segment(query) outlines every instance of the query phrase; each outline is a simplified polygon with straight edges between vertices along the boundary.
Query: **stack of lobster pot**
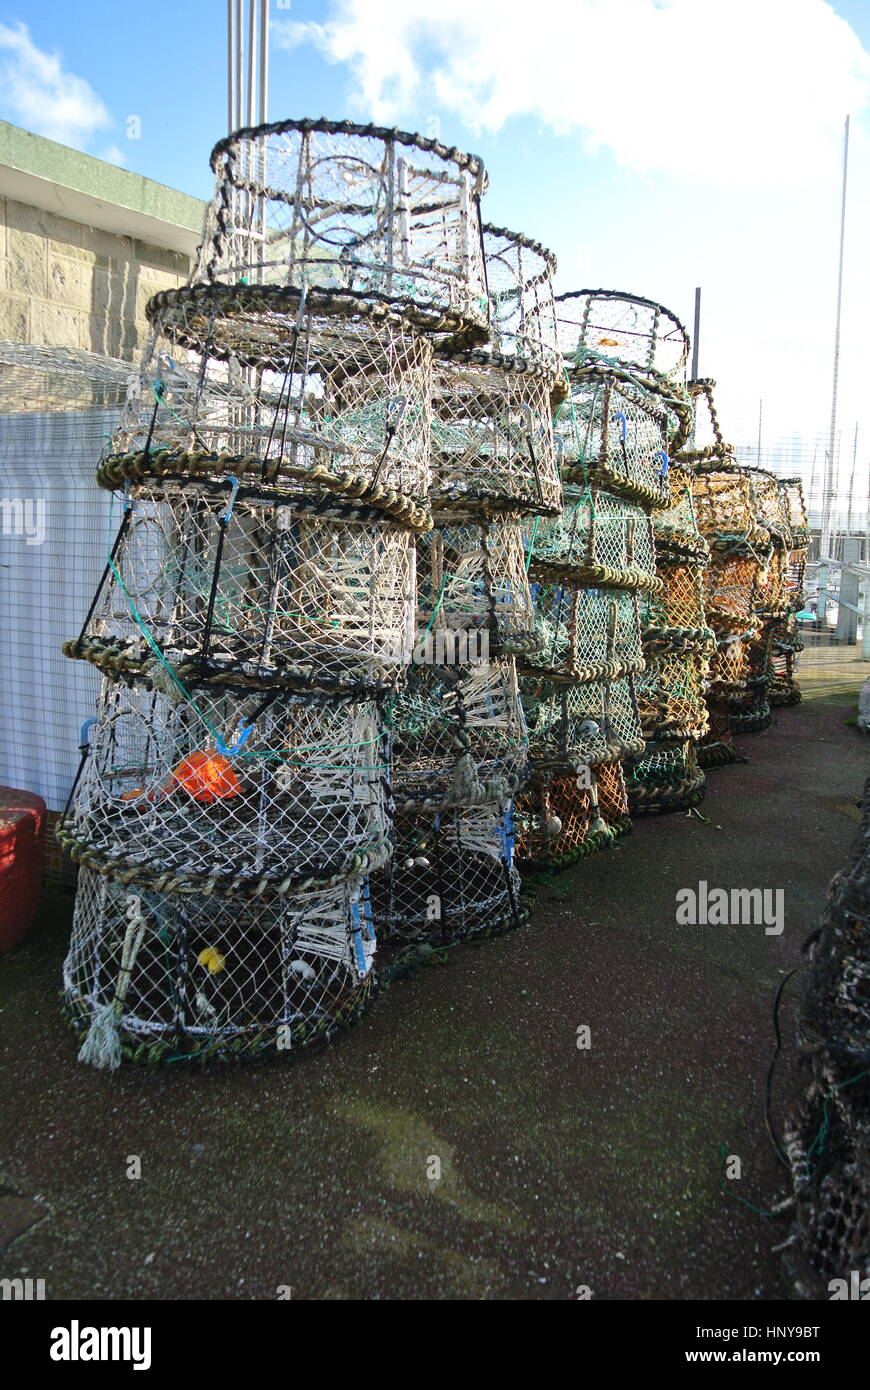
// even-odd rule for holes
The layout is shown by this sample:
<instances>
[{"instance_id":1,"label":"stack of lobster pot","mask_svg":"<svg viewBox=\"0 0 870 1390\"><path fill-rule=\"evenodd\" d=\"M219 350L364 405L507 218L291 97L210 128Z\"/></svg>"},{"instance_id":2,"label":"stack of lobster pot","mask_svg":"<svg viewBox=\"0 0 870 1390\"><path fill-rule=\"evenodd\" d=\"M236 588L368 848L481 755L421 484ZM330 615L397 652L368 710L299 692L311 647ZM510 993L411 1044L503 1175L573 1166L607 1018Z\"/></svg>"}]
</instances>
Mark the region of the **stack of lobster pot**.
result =
<instances>
[{"instance_id":1,"label":"stack of lobster pot","mask_svg":"<svg viewBox=\"0 0 870 1390\"><path fill-rule=\"evenodd\" d=\"M786 587L792 544L786 501L775 476L756 467L747 470L755 500L756 519L769 535L765 559L758 572L754 601L755 636L749 642L746 688L731 699L729 714L732 731L736 733L758 732L768 727L772 721L771 693L775 678L774 657L776 632L788 623L791 609Z\"/></svg>"},{"instance_id":2,"label":"stack of lobster pot","mask_svg":"<svg viewBox=\"0 0 870 1390\"><path fill-rule=\"evenodd\" d=\"M410 662L415 634L415 537L429 527L432 341L441 334L467 346L485 338L488 315L478 210L486 176L478 160L417 136L326 121L294 121L244 130L222 141L211 156L217 184L191 284L149 302L151 336L123 418L97 479L116 494L120 520L102 581L70 656L91 661L105 674L95 725L61 829L62 841L82 866L71 947L63 972L67 1007L84 1038L80 1059L107 1067L121 1060L250 1055L326 1040L357 1017L373 995L375 946L369 878L390 860L393 836L386 709Z\"/></svg>"},{"instance_id":3,"label":"stack of lobster pot","mask_svg":"<svg viewBox=\"0 0 870 1390\"><path fill-rule=\"evenodd\" d=\"M801 693L795 672L798 656L803 649L797 615L804 602L804 578L807 549L811 537L800 478L779 480L783 511L792 541L783 576L783 611L772 632L771 675L768 697L772 707L788 706L801 702Z\"/></svg>"},{"instance_id":4,"label":"stack of lobster pot","mask_svg":"<svg viewBox=\"0 0 870 1390\"><path fill-rule=\"evenodd\" d=\"M483 230L492 333L488 346L473 351L444 341L434 348L431 458L433 530L418 539L418 631L413 663L393 709L394 744L392 774L396 811L396 852L388 867L372 880L372 893L379 938L396 947L449 943L496 934L519 924L523 917L514 854L514 797L526 778L527 736L515 665L538 641L521 530L530 518L559 514L562 493L553 444L551 395L558 377L552 280L555 264L551 253L520 235L486 225Z\"/></svg>"},{"instance_id":5,"label":"stack of lobster pot","mask_svg":"<svg viewBox=\"0 0 870 1390\"><path fill-rule=\"evenodd\" d=\"M697 761L697 745L709 729L705 697L711 661L716 649L715 637L706 620L704 604L704 573L710 559L710 547L698 530L692 499L690 475L679 467L679 455L670 467L672 506L666 511L653 514L657 573L665 588L644 596L641 615L646 669L638 678L642 727L647 743L645 753L625 767L631 814L674 811L697 805L705 793L705 776Z\"/></svg>"},{"instance_id":6,"label":"stack of lobster pot","mask_svg":"<svg viewBox=\"0 0 870 1390\"><path fill-rule=\"evenodd\" d=\"M707 769L735 761L738 756L733 742L731 714L735 703L744 700L752 693L751 644L760 633L756 617L758 580L771 555L771 532L758 520L756 495L748 472L739 464L732 446L723 439L713 396L715 382L708 378L688 383L695 405L695 425L691 448L683 450L682 459L691 469L693 503L699 529L711 547L711 561L704 574L704 598L707 621L715 635L716 651L711 664L707 694L709 729L698 749L698 764Z\"/></svg>"},{"instance_id":7,"label":"stack of lobster pot","mask_svg":"<svg viewBox=\"0 0 870 1390\"><path fill-rule=\"evenodd\" d=\"M538 522L527 530L528 565L538 616L541 650L523 662L523 696L530 733L531 786L521 801L521 852L531 863L558 866L609 843L631 826L622 761L644 751L636 680L644 668L640 604L664 589L656 573L652 513L670 506L669 452L685 438L690 411L676 383L689 347L684 329L667 311L647 300L605 291L579 291L558 297L556 306L565 388L554 419L564 487L562 515Z\"/></svg>"}]
</instances>

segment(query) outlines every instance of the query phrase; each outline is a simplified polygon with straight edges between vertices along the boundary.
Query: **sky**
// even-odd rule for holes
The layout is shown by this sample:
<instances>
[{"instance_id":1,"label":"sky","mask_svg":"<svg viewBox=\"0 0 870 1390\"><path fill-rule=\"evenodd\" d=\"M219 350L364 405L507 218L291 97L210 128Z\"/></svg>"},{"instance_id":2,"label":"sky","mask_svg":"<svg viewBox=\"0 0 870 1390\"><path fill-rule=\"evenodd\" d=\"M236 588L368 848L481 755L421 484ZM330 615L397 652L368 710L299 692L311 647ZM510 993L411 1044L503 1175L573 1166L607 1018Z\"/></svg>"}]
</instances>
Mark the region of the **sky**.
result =
<instances>
[{"instance_id":1,"label":"sky","mask_svg":"<svg viewBox=\"0 0 870 1390\"><path fill-rule=\"evenodd\" d=\"M865 328L870 306L870 0L524 0L270 0L270 119L324 115L414 128L481 155L490 175L483 211L488 220L529 234L557 252L559 289L614 287L660 300L691 328L695 285L703 287L699 372L717 378L720 415L727 434L739 441L756 440L760 401L765 455L795 438L806 451L827 436L830 416L844 121L851 116L840 396L841 478L849 478L855 427L859 430L858 479L870 474L869 362ZM92 0L0 0L0 117L205 199L212 190L208 152L226 129L226 0L154 0L144 7Z\"/></svg>"}]
</instances>

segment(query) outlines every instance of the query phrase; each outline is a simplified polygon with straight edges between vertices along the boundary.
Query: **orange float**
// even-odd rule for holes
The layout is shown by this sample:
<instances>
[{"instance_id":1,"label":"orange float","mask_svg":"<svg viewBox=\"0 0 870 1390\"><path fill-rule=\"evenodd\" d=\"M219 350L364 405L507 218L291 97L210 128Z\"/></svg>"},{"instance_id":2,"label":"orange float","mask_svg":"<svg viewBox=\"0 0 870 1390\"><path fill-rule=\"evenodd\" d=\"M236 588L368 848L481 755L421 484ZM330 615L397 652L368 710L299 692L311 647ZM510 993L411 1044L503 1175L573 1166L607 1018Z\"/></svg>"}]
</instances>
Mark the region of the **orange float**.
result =
<instances>
[{"instance_id":1,"label":"orange float","mask_svg":"<svg viewBox=\"0 0 870 1390\"><path fill-rule=\"evenodd\" d=\"M241 785L231 764L225 756L214 752L197 751L184 759L173 769L171 783L173 787L180 786L196 801L205 803L237 796L241 791Z\"/></svg>"}]
</instances>

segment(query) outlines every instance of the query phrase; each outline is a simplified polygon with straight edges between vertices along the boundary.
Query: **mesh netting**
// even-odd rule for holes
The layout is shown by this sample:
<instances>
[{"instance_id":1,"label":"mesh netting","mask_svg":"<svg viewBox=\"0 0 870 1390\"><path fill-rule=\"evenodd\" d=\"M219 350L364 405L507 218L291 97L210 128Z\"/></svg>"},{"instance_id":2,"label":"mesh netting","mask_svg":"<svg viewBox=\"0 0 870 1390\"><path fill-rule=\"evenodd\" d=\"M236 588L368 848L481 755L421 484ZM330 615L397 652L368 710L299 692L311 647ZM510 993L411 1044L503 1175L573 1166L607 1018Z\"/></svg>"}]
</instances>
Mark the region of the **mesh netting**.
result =
<instances>
[{"instance_id":1,"label":"mesh netting","mask_svg":"<svg viewBox=\"0 0 870 1390\"><path fill-rule=\"evenodd\" d=\"M266 896L249 905L215 894L174 895L129 888L88 869L81 870L71 942L63 973L66 1009L82 1034L102 1012L109 1012L116 1023L122 1055L137 1061L179 1060L189 1057L232 1057L288 1050L327 1039L358 1017L373 995L374 934L366 880L301 895L289 900Z\"/></svg>"},{"instance_id":2,"label":"mesh netting","mask_svg":"<svg viewBox=\"0 0 870 1390\"><path fill-rule=\"evenodd\" d=\"M625 770L629 802L632 814L675 811L695 805L702 799L705 791L705 777L698 764L695 741L687 739L675 740L649 740L643 755L626 763Z\"/></svg>"},{"instance_id":3,"label":"mesh netting","mask_svg":"<svg viewBox=\"0 0 870 1390\"><path fill-rule=\"evenodd\" d=\"M553 279L557 266L553 254L536 242L506 230L484 223L483 237L490 308L490 339L493 352L543 364L553 371L560 369L560 359L557 345Z\"/></svg>"},{"instance_id":4,"label":"mesh netting","mask_svg":"<svg viewBox=\"0 0 870 1390\"><path fill-rule=\"evenodd\" d=\"M436 631L440 629L487 634L489 652L521 652L537 647L538 639L520 526L515 518L509 515L492 519L470 519L437 528L419 537L417 548L418 619L421 629Z\"/></svg>"},{"instance_id":5,"label":"mesh netting","mask_svg":"<svg viewBox=\"0 0 870 1390\"><path fill-rule=\"evenodd\" d=\"M626 787L621 764L613 761L594 768L589 779L561 774L537 773L528 790L516 799L517 859L530 867L562 867L600 848L609 847L631 827Z\"/></svg>"},{"instance_id":6,"label":"mesh netting","mask_svg":"<svg viewBox=\"0 0 870 1390\"><path fill-rule=\"evenodd\" d=\"M647 665L635 679L642 732L645 738L668 736L680 739L701 738L707 727L707 711L704 697L707 683L708 662L706 657L684 652L647 652Z\"/></svg>"},{"instance_id":7,"label":"mesh netting","mask_svg":"<svg viewBox=\"0 0 870 1390\"><path fill-rule=\"evenodd\" d=\"M697 471L692 478L693 501L699 528L714 550L753 555L764 557L769 545L769 532L759 524L756 512L753 488L747 475L733 471Z\"/></svg>"},{"instance_id":8,"label":"mesh netting","mask_svg":"<svg viewBox=\"0 0 870 1390\"><path fill-rule=\"evenodd\" d=\"M811 538L808 518L804 498L802 483L799 478L779 479L779 486L783 494L783 505L793 547L801 549L808 546Z\"/></svg>"},{"instance_id":9,"label":"mesh netting","mask_svg":"<svg viewBox=\"0 0 870 1390\"><path fill-rule=\"evenodd\" d=\"M552 379L546 368L531 368L482 353L436 357L433 370L432 467L432 504L437 514L480 512L490 514L503 508L514 512L555 513L561 507L562 493L555 455L550 398Z\"/></svg>"},{"instance_id":10,"label":"mesh netting","mask_svg":"<svg viewBox=\"0 0 870 1390\"><path fill-rule=\"evenodd\" d=\"M710 547L705 538L701 536L695 511L691 481L684 472L671 469L671 504L667 509L656 511L653 516L653 523L657 556L674 559L693 560L697 563L705 563L709 557Z\"/></svg>"},{"instance_id":11,"label":"mesh netting","mask_svg":"<svg viewBox=\"0 0 870 1390\"><path fill-rule=\"evenodd\" d=\"M220 481L229 473L307 495L336 493L396 512L411 524L425 524L424 500L429 486L429 406L431 395L431 350L427 341L384 312L377 318L353 304L340 313L315 299L287 291L217 285L161 292L148 305L153 330L110 453L98 472L98 481L109 487L150 477L181 474Z\"/></svg>"},{"instance_id":12,"label":"mesh netting","mask_svg":"<svg viewBox=\"0 0 870 1390\"><path fill-rule=\"evenodd\" d=\"M649 643L654 635L659 642L671 641L676 644L682 641L684 646L692 642L705 646L710 645L710 631L707 626L703 587L703 569L696 563L674 563L665 556L657 557L657 572L664 585L661 589L641 596L640 609L645 639Z\"/></svg>"},{"instance_id":13,"label":"mesh netting","mask_svg":"<svg viewBox=\"0 0 870 1390\"><path fill-rule=\"evenodd\" d=\"M709 726L708 731L699 743L697 749L697 759L699 767L707 769L725 765L738 760L739 756L734 742L730 724L729 709L726 696L708 693L707 700Z\"/></svg>"},{"instance_id":14,"label":"mesh netting","mask_svg":"<svg viewBox=\"0 0 870 1390\"><path fill-rule=\"evenodd\" d=\"M670 505L668 454L672 418L659 394L639 381L608 369L589 368L569 373L569 396L557 409L555 417L556 439L560 442L565 476L576 482L600 484L647 507L666 508Z\"/></svg>"},{"instance_id":15,"label":"mesh netting","mask_svg":"<svg viewBox=\"0 0 870 1390\"><path fill-rule=\"evenodd\" d=\"M446 667L416 663L409 669L406 683L393 701L389 717L392 736L392 782L398 811L408 813L421 808L505 801L524 777L527 758L527 732L513 659L501 658L477 665Z\"/></svg>"},{"instance_id":16,"label":"mesh netting","mask_svg":"<svg viewBox=\"0 0 870 1390\"><path fill-rule=\"evenodd\" d=\"M266 696L195 687L184 694L169 680L167 691L104 681L96 724L69 815L58 834L73 857L126 883L143 884L159 891L250 896L268 888L277 894L304 888L310 880L336 880L361 874L385 860L389 853L390 801L385 779L388 763L380 711L375 701L293 695L277 688Z\"/></svg>"},{"instance_id":17,"label":"mesh netting","mask_svg":"<svg viewBox=\"0 0 870 1390\"><path fill-rule=\"evenodd\" d=\"M790 550L783 576L783 598L788 607L796 612L803 606L804 598L804 587L806 563L806 549Z\"/></svg>"},{"instance_id":18,"label":"mesh netting","mask_svg":"<svg viewBox=\"0 0 870 1390\"><path fill-rule=\"evenodd\" d=\"M716 649L711 662L709 677L709 690L716 697L733 689L739 689L744 685L748 672L748 642L755 632L754 628L742 632L730 630L719 624L716 629Z\"/></svg>"},{"instance_id":19,"label":"mesh netting","mask_svg":"<svg viewBox=\"0 0 870 1390\"><path fill-rule=\"evenodd\" d=\"M622 588L655 589L661 586L656 577L655 548L651 521L638 504L593 487L568 487L564 490L564 508L558 517L536 519L526 525L529 573L533 578L594 586L614 586Z\"/></svg>"},{"instance_id":20,"label":"mesh netting","mask_svg":"<svg viewBox=\"0 0 870 1390\"><path fill-rule=\"evenodd\" d=\"M376 526L356 518L321 517L313 506L263 500L268 494L180 481L160 489L135 487L129 493L105 579L80 639L64 646L69 655L82 655L105 670L139 670L154 657L155 646L183 677L242 678L250 682L374 688L393 681L409 659L413 642L415 565L412 533L382 518Z\"/></svg>"},{"instance_id":21,"label":"mesh netting","mask_svg":"<svg viewBox=\"0 0 870 1390\"><path fill-rule=\"evenodd\" d=\"M235 132L218 143L211 156L217 186L209 208L193 278L348 291L375 299L381 297L407 305L423 327L486 331L488 318L479 200L487 184L481 161L421 136L375 127L320 120L283 122Z\"/></svg>"},{"instance_id":22,"label":"mesh netting","mask_svg":"<svg viewBox=\"0 0 870 1390\"><path fill-rule=\"evenodd\" d=\"M611 762L644 749L633 676L614 680L600 680L576 684L554 683L546 679L527 677L521 681L522 700L528 726L530 757L538 767L562 770Z\"/></svg>"},{"instance_id":23,"label":"mesh netting","mask_svg":"<svg viewBox=\"0 0 870 1390\"><path fill-rule=\"evenodd\" d=\"M709 567L704 571L704 600L707 616L712 623L741 624L744 630L751 626L755 607L755 596L759 567L758 562L754 558L726 556L717 553Z\"/></svg>"},{"instance_id":24,"label":"mesh netting","mask_svg":"<svg viewBox=\"0 0 870 1390\"><path fill-rule=\"evenodd\" d=\"M519 925L525 915L520 903L520 880L514 864L513 812L511 806L485 805L452 809L433 815L397 814L395 825L396 844L394 856L387 867L371 878L372 909L380 947L424 942L442 944L494 935Z\"/></svg>"},{"instance_id":25,"label":"mesh netting","mask_svg":"<svg viewBox=\"0 0 870 1390\"><path fill-rule=\"evenodd\" d=\"M772 544L785 549L791 548L792 542L789 521L789 509L787 501L776 477L760 469L753 468L748 470L755 502L756 517L768 530Z\"/></svg>"},{"instance_id":26,"label":"mesh netting","mask_svg":"<svg viewBox=\"0 0 870 1390\"><path fill-rule=\"evenodd\" d=\"M785 582L789 566L789 551L778 547L767 556L764 564L759 567L757 577L754 601L756 611L767 614L786 611L790 604L785 592Z\"/></svg>"},{"instance_id":27,"label":"mesh netting","mask_svg":"<svg viewBox=\"0 0 870 1390\"><path fill-rule=\"evenodd\" d=\"M860 1290L849 1291L848 1284L870 1276L870 890L870 782L864 788L862 822L846 868L832 880L821 930L813 946L799 1013L799 1044L810 1061L812 1077L803 1108L791 1121L786 1145L795 1188L795 1226L785 1255L791 1272L804 1296L830 1298L832 1279L846 1280L845 1298L858 1298Z\"/></svg>"},{"instance_id":28,"label":"mesh netting","mask_svg":"<svg viewBox=\"0 0 870 1390\"><path fill-rule=\"evenodd\" d=\"M570 363L581 366L589 362L621 365L631 370L639 369L666 378L679 378L688 356L689 340L685 328L671 312L650 300L617 292L598 290L581 290L558 296L556 302L558 341L563 357Z\"/></svg>"},{"instance_id":29,"label":"mesh netting","mask_svg":"<svg viewBox=\"0 0 870 1390\"><path fill-rule=\"evenodd\" d=\"M539 649L522 658L523 671L579 682L605 677L613 678L638 671L644 666L637 592L630 590L606 589L582 589L566 585L534 583L532 589L541 644Z\"/></svg>"}]
</instances>

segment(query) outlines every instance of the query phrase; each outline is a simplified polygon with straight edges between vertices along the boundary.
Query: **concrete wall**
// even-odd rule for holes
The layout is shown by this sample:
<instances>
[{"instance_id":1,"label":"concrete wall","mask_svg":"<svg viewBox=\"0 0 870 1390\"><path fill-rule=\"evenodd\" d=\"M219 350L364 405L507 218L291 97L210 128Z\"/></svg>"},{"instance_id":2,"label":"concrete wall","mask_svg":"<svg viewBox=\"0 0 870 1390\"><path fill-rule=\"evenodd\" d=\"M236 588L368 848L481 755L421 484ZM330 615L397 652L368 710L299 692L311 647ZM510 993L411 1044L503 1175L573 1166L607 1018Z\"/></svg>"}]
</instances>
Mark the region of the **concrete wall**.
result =
<instances>
[{"instance_id":1,"label":"concrete wall","mask_svg":"<svg viewBox=\"0 0 870 1390\"><path fill-rule=\"evenodd\" d=\"M145 304L156 291L183 283L189 271L189 256L116 233L100 230L9 198L0 198L0 338L13 341L83 349L127 360L134 360L146 334Z\"/></svg>"}]
</instances>

